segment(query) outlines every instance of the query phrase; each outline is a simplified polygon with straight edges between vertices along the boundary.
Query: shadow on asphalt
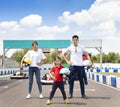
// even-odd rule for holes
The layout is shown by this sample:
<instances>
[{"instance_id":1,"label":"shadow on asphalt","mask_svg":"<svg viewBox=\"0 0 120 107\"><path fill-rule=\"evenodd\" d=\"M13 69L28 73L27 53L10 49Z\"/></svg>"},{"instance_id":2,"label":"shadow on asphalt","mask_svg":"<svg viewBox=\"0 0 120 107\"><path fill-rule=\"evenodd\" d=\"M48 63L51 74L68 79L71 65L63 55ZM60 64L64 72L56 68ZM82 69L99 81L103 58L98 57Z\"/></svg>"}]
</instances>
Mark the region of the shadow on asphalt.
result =
<instances>
[{"instance_id":1,"label":"shadow on asphalt","mask_svg":"<svg viewBox=\"0 0 120 107\"><path fill-rule=\"evenodd\" d=\"M86 105L86 103L80 102L71 102L70 100L70 103L66 105L70 105L69 104L72 105ZM61 105L65 103L63 102L54 102L56 101L52 102L52 105L56 104L54 105L58 104L62 104Z\"/></svg>"},{"instance_id":2,"label":"shadow on asphalt","mask_svg":"<svg viewBox=\"0 0 120 107\"><path fill-rule=\"evenodd\" d=\"M2 86L15 82L15 80L0 80L0 86Z\"/></svg>"},{"instance_id":3,"label":"shadow on asphalt","mask_svg":"<svg viewBox=\"0 0 120 107\"><path fill-rule=\"evenodd\" d=\"M88 99L104 99L108 100L112 98L108 97L88 97Z\"/></svg>"}]
</instances>

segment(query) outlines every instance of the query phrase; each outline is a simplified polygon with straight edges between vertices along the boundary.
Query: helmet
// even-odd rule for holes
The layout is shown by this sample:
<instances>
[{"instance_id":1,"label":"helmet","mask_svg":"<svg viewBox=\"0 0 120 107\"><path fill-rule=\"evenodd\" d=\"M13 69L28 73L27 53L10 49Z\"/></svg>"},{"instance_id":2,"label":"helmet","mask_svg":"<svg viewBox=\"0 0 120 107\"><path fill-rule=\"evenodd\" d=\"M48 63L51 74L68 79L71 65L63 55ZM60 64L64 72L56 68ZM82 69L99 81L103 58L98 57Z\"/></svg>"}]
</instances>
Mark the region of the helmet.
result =
<instances>
[{"instance_id":1,"label":"helmet","mask_svg":"<svg viewBox=\"0 0 120 107\"><path fill-rule=\"evenodd\" d=\"M20 76L20 72L16 72L16 76Z\"/></svg>"},{"instance_id":2,"label":"helmet","mask_svg":"<svg viewBox=\"0 0 120 107\"><path fill-rule=\"evenodd\" d=\"M67 68L63 68L60 70L60 74L68 75L70 72L71 71Z\"/></svg>"},{"instance_id":3,"label":"helmet","mask_svg":"<svg viewBox=\"0 0 120 107\"><path fill-rule=\"evenodd\" d=\"M25 58L24 61L25 64L31 64L31 59L29 58Z\"/></svg>"},{"instance_id":4,"label":"helmet","mask_svg":"<svg viewBox=\"0 0 120 107\"><path fill-rule=\"evenodd\" d=\"M83 62L83 66L89 66L90 63L89 60L84 60Z\"/></svg>"}]
</instances>

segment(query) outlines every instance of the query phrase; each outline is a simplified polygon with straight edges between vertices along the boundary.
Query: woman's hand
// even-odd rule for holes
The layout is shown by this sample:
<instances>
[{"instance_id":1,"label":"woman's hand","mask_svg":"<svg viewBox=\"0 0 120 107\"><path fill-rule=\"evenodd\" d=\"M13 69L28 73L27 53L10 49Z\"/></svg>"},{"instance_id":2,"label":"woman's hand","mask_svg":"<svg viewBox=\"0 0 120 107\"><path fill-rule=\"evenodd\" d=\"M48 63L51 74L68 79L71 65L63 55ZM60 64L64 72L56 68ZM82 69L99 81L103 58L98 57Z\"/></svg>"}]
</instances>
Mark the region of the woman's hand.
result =
<instances>
[{"instance_id":1,"label":"woman's hand","mask_svg":"<svg viewBox=\"0 0 120 107\"><path fill-rule=\"evenodd\" d=\"M42 66L42 64L40 63L38 63L35 65Z\"/></svg>"}]
</instances>

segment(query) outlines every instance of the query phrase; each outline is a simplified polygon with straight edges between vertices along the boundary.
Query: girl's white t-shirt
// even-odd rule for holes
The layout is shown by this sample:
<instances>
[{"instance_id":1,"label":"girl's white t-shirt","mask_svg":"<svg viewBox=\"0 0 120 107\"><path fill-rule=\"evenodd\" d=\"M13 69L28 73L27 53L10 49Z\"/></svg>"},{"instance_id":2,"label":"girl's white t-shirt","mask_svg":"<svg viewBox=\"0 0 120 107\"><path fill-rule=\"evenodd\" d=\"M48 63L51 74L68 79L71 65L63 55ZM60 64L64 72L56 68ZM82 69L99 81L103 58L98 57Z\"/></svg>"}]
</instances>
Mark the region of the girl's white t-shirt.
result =
<instances>
[{"instance_id":1,"label":"girl's white t-shirt","mask_svg":"<svg viewBox=\"0 0 120 107\"><path fill-rule=\"evenodd\" d=\"M46 57L42 51L41 50L33 51L35 50L30 50L23 56L26 58L30 58L32 62L31 61L30 67L41 67L37 65L38 62L39 64L42 59L46 59Z\"/></svg>"}]
</instances>

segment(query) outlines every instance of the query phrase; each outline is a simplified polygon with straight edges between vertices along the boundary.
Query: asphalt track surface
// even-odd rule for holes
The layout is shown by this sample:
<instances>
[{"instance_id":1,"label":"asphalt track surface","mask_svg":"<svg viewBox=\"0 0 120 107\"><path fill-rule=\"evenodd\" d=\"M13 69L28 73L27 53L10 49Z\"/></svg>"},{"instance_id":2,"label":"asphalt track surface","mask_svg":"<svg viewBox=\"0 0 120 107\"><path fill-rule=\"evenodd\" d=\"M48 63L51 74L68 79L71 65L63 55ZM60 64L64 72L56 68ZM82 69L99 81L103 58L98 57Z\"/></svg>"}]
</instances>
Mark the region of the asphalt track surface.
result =
<instances>
[{"instance_id":1,"label":"asphalt track surface","mask_svg":"<svg viewBox=\"0 0 120 107\"><path fill-rule=\"evenodd\" d=\"M71 99L69 99L70 103L71 104L64 104L64 103L61 92L60 93L59 88L56 92L51 105L46 105L46 102L50 93L51 85L44 85L42 86L44 99L40 99L39 96L38 90L35 79L34 80L33 86L32 95L31 99L25 99L26 95L27 95L28 83L28 79L16 80L11 80L8 78L3 78L5 79L0 79L0 107L49 107L47 106L54 107L79 107L77 106L82 107L120 107L120 90L117 90L113 88L111 88L105 85L99 84L91 80L87 81L90 83L85 87L86 89L86 94L88 97L88 99L82 99L81 96L79 88L79 82L77 81L75 81L74 92L74 97ZM67 96L68 96L68 85L69 84L65 85L65 88Z\"/></svg>"}]
</instances>

